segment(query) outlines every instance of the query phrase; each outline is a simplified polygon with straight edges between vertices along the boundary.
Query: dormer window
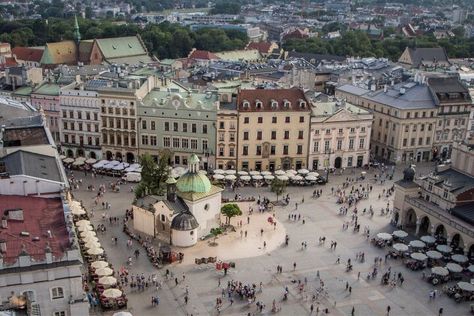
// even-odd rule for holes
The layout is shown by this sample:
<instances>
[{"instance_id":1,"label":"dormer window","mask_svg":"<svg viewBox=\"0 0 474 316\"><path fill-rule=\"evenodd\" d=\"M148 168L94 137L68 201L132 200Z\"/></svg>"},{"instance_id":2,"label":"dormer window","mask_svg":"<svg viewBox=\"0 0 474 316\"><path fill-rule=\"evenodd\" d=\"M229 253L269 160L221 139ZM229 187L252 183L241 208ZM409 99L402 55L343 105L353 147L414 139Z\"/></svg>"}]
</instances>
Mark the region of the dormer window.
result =
<instances>
[{"instance_id":1,"label":"dormer window","mask_svg":"<svg viewBox=\"0 0 474 316\"><path fill-rule=\"evenodd\" d=\"M304 109L305 107L306 109L306 102L304 100L300 100L299 103L300 108Z\"/></svg>"},{"instance_id":2,"label":"dormer window","mask_svg":"<svg viewBox=\"0 0 474 316\"><path fill-rule=\"evenodd\" d=\"M256 108L258 109L262 109L263 104L262 103L260 100L256 100Z\"/></svg>"},{"instance_id":3,"label":"dormer window","mask_svg":"<svg viewBox=\"0 0 474 316\"><path fill-rule=\"evenodd\" d=\"M272 110L273 109L277 109L278 107L278 102L276 100L272 100L271 103Z\"/></svg>"},{"instance_id":4,"label":"dormer window","mask_svg":"<svg viewBox=\"0 0 474 316\"><path fill-rule=\"evenodd\" d=\"M289 101L285 99L284 102L284 107L288 109L289 108L291 107L291 102L289 102Z\"/></svg>"},{"instance_id":5,"label":"dormer window","mask_svg":"<svg viewBox=\"0 0 474 316\"><path fill-rule=\"evenodd\" d=\"M250 107L250 103L246 100L244 100L243 103L243 108L249 109L248 108Z\"/></svg>"}]
</instances>

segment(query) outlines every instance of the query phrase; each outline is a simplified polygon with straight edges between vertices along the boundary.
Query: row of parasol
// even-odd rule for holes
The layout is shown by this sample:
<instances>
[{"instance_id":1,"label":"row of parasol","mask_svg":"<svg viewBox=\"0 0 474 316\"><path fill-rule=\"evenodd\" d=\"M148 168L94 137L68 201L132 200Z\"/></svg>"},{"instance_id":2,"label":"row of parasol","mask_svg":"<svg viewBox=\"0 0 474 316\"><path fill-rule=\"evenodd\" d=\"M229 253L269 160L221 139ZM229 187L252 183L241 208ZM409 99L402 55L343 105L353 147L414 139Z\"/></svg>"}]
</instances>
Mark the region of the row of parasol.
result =
<instances>
[{"instance_id":1,"label":"row of parasol","mask_svg":"<svg viewBox=\"0 0 474 316\"><path fill-rule=\"evenodd\" d=\"M311 181L317 181L319 174L315 172L311 172L306 169L301 169L297 171L293 170L289 170L285 171L281 170L278 170L273 173L269 171L252 171L248 172L246 171L226 170L218 169L214 170L213 179L218 180L224 180L235 181L238 177L241 181L262 180L271 180L278 179L282 181L304 181L302 180Z\"/></svg>"},{"instance_id":2,"label":"row of parasol","mask_svg":"<svg viewBox=\"0 0 474 316\"><path fill-rule=\"evenodd\" d=\"M75 159L73 158L69 158L65 156L61 155L60 158L61 160L62 158L63 163L67 164L71 164L74 166L81 166L87 164L91 165L92 164L96 163L97 160L92 158L79 157Z\"/></svg>"}]
</instances>

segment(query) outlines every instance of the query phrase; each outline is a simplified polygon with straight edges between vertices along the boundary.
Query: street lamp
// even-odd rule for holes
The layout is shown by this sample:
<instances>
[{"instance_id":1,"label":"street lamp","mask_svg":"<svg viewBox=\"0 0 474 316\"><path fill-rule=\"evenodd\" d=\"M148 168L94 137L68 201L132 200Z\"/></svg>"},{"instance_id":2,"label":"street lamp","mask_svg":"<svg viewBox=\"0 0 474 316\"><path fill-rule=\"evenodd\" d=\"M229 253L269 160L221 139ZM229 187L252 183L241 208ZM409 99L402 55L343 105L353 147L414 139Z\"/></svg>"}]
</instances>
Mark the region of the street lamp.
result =
<instances>
[{"instance_id":1,"label":"street lamp","mask_svg":"<svg viewBox=\"0 0 474 316\"><path fill-rule=\"evenodd\" d=\"M330 149L325 149L324 154L327 154L328 156L328 160L327 160L328 162L326 168L326 183L328 183L329 179L330 160L330 155L334 153L334 151Z\"/></svg>"}]
</instances>

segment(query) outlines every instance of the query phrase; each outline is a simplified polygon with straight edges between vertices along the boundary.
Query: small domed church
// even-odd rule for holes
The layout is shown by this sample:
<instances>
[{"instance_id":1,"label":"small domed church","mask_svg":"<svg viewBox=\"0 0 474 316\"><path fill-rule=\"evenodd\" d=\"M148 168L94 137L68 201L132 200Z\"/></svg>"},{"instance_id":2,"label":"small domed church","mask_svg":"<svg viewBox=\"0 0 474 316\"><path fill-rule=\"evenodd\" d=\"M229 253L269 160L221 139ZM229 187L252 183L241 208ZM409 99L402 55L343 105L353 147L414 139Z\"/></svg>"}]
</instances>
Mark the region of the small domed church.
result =
<instances>
[{"instance_id":1,"label":"small domed church","mask_svg":"<svg viewBox=\"0 0 474 316\"><path fill-rule=\"evenodd\" d=\"M170 176L166 182L166 196L159 196L151 195L137 200L132 207L134 216L133 223L136 231L155 237L169 238L170 244L180 247L188 247L197 243L198 239L209 234L211 229L220 226L220 216L222 188L212 185L205 173L199 171L200 160L194 153L189 160L187 173L180 177L177 181Z\"/></svg>"}]
</instances>

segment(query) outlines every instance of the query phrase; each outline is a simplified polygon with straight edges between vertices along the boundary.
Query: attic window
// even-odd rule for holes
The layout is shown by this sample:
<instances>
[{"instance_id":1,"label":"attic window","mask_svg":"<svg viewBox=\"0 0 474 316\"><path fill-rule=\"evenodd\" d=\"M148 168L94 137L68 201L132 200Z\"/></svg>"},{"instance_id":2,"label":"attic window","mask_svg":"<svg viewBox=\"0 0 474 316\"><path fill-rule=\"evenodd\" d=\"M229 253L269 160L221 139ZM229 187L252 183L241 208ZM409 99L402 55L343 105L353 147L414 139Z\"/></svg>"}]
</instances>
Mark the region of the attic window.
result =
<instances>
[{"instance_id":1,"label":"attic window","mask_svg":"<svg viewBox=\"0 0 474 316\"><path fill-rule=\"evenodd\" d=\"M290 108L291 106L291 102L290 102L287 100L285 100L284 103L284 107L286 108Z\"/></svg>"},{"instance_id":2,"label":"attic window","mask_svg":"<svg viewBox=\"0 0 474 316\"><path fill-rule=\"evenodd\" d=\"M245 100L243 103L243 107L245 108L249 108L250 107L250 103L249 102Z\"/></svg>"},{"instance_id":3,"label":"attic window","mask_svg":"<svg viewBox=\"0 0 474 316\"><path fill-rule=\"evenodd\" d=\"M299 104L301 109L302 107L303 109L306 108L306 102L302 100L300 100Z\"/></svg>"},{"instance_id":4,"label":"attic window","mask_svg":"<svg viewBox=\"0 0 474 316\"><path fill-rule=\"evenodd\" d=\"M262 102L258 100L256 102L256 107L257 109L261 109L262 107Z\"/></svg>"},{"instance_id":5,"label":"attic window","mask_svg":"<svg viewBox=\"0 0 474 316\"><path fill-rule=\"evenodd\" d=\"M273 101L272 99L271 104L272 109L277 109L278 107L278 102L274 100Z\"/></svg>"}]
</instances>

